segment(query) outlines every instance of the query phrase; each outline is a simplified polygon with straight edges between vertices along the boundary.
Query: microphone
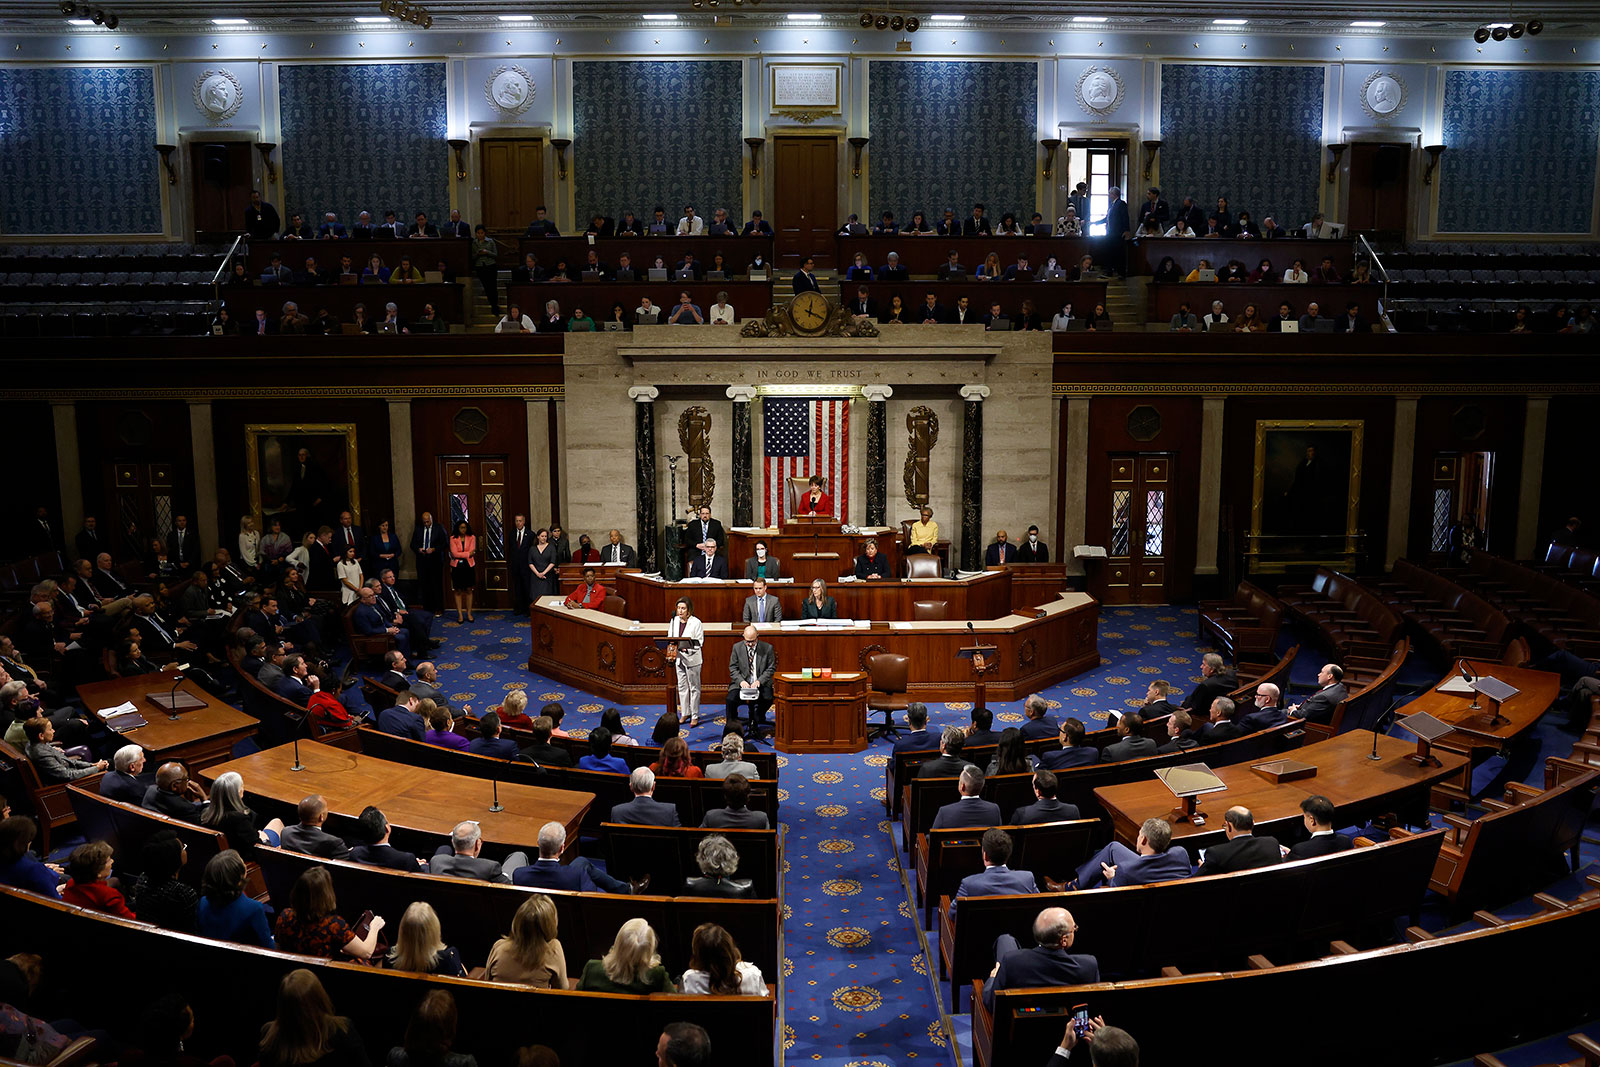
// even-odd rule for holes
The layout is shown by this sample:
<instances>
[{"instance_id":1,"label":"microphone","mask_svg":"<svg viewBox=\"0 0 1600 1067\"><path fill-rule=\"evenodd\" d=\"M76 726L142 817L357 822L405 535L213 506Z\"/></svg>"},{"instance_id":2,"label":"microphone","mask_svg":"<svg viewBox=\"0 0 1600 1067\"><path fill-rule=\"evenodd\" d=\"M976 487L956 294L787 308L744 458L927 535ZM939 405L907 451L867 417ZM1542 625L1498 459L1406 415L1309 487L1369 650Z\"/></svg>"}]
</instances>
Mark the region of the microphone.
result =
<instances>
[{"instance_id":1,"label":"microphone","mask_svg":"<svg viewBox=\"0 0 1600 1067\"><path fill-rule=\"evenodd\" d=\"M310 713L308 707L305 715L298 721L294 723L294 728L291 736L293 747L294 762L290 769L291 772L300 772L306 769L300 760L298 750L298 742L301 729L304 724L309 721Z\"/></svg>"},{"instance_id":2,"label":"microphone","mask_svg":"<svg viewBox=\"0 0 1600 1067\"><path fill-rule=\"evenodd\" d=\"M1465 658L1458 659L1458 668L1464 680L1470 685L1477 680L1472 673ZM1473 703L1469 706L1469 710L1481 710L1479 695L1476 689L1473 689Z\"/></svg>"},{"instance_id":3,"label":"microphone","mask_svg":"<svg viewBox=\"0 0 1600 1067\"><path fill-rule=\"evenodd\" d=\"M1373 726L1373 745L1372 752L1366 757L1370 761L1379 761L1383 758L1377 752L1379 732L1384 719L1396 709L1404 698L1404 695L1395 697L1389 708L1379 715Z\"/></svg>"},{"instance_id":4,"label":"microphone","mask_svg":"<svg viewBox=\"0 0 1600 1067\"><path fill-rule=\"evenodd\" d=\"M175 702L175 693L184 680L184 674L178 673L175 677L174 685L169 693L169 715L168 717L170 721L177 721L179 718Z\"/></svg>"}]
</instances>

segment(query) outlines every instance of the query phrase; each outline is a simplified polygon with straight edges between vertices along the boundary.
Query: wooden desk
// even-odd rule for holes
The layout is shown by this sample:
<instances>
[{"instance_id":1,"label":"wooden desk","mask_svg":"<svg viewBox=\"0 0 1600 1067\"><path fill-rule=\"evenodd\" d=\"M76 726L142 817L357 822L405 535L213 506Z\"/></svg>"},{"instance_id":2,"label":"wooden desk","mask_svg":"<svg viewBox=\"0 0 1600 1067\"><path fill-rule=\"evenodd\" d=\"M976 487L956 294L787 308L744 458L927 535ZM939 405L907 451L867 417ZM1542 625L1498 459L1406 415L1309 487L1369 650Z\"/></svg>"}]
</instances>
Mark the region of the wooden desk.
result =
<instances>
[{"instance_id":1,"label":"wooden desk","mask_svg":"<svg viewBox=\"0 0 1600 1067\"><path fill-rule=\"evenodd\" d=\"M960 262L971 276L991 251L999 256L1002 266L1016 265L1018 254L1027 254L1031 268L1036 271L1054 254L1063 269L1075 267L1083 254L1098 256L1101 240L1089 238L1044 237L954 237L897 235L892 237L839 237L836 241L838 269L842 285L854 285L843 277L859 251L876 272L886 266L889 251L898 253L900 264L913 275L932 276L947 263L950 251L957 250ZM846 289L846 295L853 295L854 289Z\"/></svg>"},{"instance_id":2,"label":"wooden desk","mask_svg":"<svg viewBox=\"0 0 1600 1067\"><path fill-rule=\"evenodd\" d=\"M797 585L806 585L821 577L832 586L841 575L854 573L856 557L864 554L867 540L876 540L880 555L887 560L890 576L900 576L900 540L898 528L881 528L857 534L842 534L836 524L819 524L816 529L790 533L774 529L746 528L729 528L727 549L730 577L743 577L745 561L755 556L755 542L764 541L770 554L779 560L785 577L793 577ZM685 575L696 550L690 543L685 551Z\"/></svg>"},{"instance_id":3,"label":"wooden desk","mask_svg":"<svg viewBox=\"0 0 1600 1067\"><path fill-rule=\"evenodd\" d=\"M718 293L726 291L737 320L764 317L772 303L772 283L738 280L682 282L670 279L662 282L639 280L628 282L603 281L545 282L507 286L507 301L518 303L523 313L539 323L547 301L556 300L564 317L569 317L579 307L598 324L609 317L613 304L620 303L630 319L646 295L661 311L657 325L665 326L682 293L688 292L708 324Z\"/></svg>"},{"instance_id":4,"label":"wooden desk","mask_svg":"<svg viewBox=\"0 0 1600 1067\"><path fill-rule=\"evenodd\" d=\"M414 239L364 240L251 240L248 246L247 270L257 279L269 264L273 253L279 254L283 265L293 271L302 269L306 257L315 257L321 270L338 274L342 257L348 255L357 271L365 269L372 255L378 254L387 267L397 266L402 256L409 255L417 269L425 271L435 269L438 261L444 260L458 276L467 274L470 267L470 240L458 238Z\"/></svg>"},{"instance_id":5,"label":"wooden desk","mask_svg":"<svg viewBox=\"0 0 1600 1067\"><path fill-rule=\"evenodd\" d=\"M175 676L171 672L107 680L78 686L78 693L85 707L94 712L130 701L149 723L124 735L127 743L138 744L145 750L152 772L159 763L176 760L186 763L192 772L227 760L235 743L255 735L259 721L211 696L190 680L179 690L206 702L204 707L180 712L178 720L169 720L167 712L146 701L145 693L157 692L164 696L171 692Z\"/></svg>"},{"instance_id":6,"label":"wooden desk","mask_svg":"<svg viewBox=\"0 0 1600 1067\"><path fill-rule=\"evenodd\" d=\"M1011 610L1022 613L1056 599L1057 594L1068 588L1068 575L1065 563L1010 563L1005 565L985 568L990 571L1004 570L1011 575Z\"/></svg>"},{"instance_id":7,"label":"wooden desk","mask_svg":"<svg viewBox=\"0 0 1600 1067\"><path fill-rule=\"evenodd\" d=\"M1301 820L1300 802L1310 795L1326 795L1336 806L1339 825L1389 811L1426 795L1431 787L1466 772L1468 757L1451 751L1434 751L1442 766L1419 768L1405 756L1416 751L1416 744L1384 736L1378 739L1379 762L1368 761L1373 735L1359 729L1295 751L1292 758L1318 767L1316 776L1274 785L1245 765L1212 768L1229 789L1199 798L1207 823L1201 828L1187 822L1173 824L1173 840L1188 847L1192 857L1196 848L1207 848L1223 839L1224 813L1230 806L1243 805L1252 811L1258 836L1283 832L1286 839ZM1167 816L1176 803L1168 788L1153 777L1146 781L1097 788L1094 794L1111 817L1116 838L1131 847L1145 818Z\"/></svg>"},{"instance_id":8,"label":"wooden desk","mask_svg":"<svg viewBox=\"0 0 1600 1067\"><path fill-rule=\"evenodd\" d=\"M1234 258L1242 262L1253 272L1263 258L1271 261L1279 277L1299 258L1308 274L1318 268L1323 257L1331 256L1342 277L1348 279L1353 272L1354 248L1351 240L1278 239L1274 240L1214 238L1181 238L1147 237L1131 244L1128 255L1130 272L1151 275L1165 257L1171 256L1185 274L1196 268L1201 257L1207 259L1219 272Z\"/></svg>"},{"instance_id":9,"label":"wooden desk","mask_svg":"<svg viewBox=\"0 0 1600 1067\"><path fill-rule=\"evenodd\" d=\"M865 672L837 672L830 678L805 678L799 673L778 672L774 679L776 734L775 748L788 753L852 753L867 748L866 717L869 682Z\"/></svg>"},{"instance_id":10,"label":"wooden desk","mask_svg":"<svg viewBox=\"0 0 1600 1067\"><path fill-rule=\"evenodd\" d=\"M480 823L486 847L537 849L538 828L548 821L563 822L568 834L568 850L575 849L580 825L595 796L590 793L546 788L501 781L497 789L503 812L490 814L491 782L388 761L303 739L298 747L305 771L292 773L292 746L284 745L209 768L204 775L209 781L230 770L242 774L247 794L269 801L278 809L293 809L304 796L318 792L326 798L331 812L352 820L368 805L380 806L391 825L445 838L459 821L472 818Z\"/></svg>"},{"instance_id":11,"label":"wooden desk","mask_svg":"<svg viewBox=\"0 0 1600 1067\"><path fill-rule=\"evenodd\" d=\"M1534 725L1559 694L1560 678L1557 674L1503 665L1492 661L1468 660L1474 675L1495 677L1521 691L1499 707L1499 722L1490 723L1495 711L1495 703L1486 697L1479 698L1482 710L1470 711L1471 697L1439 692L1435 686L1396 711L1396 718L1426 712L1455 727L1456 731L1434 744L1470 752L1475 749L1502 751L1519 736ZM1453 671L1440 684L1460 675Z\"/></svg>"},{"instance_id":12,"label":"wooden desk","mask_svg":"<svg viewBox=\"0 0 1600 1067\"><path fill-rule=\"evenodd\" d=\"M1147 287L1147 321L1168 324L1182 302L1187 301L1191 311L1202 323L1214 300L1221 300L1230 319L1224 330L1229 330L1248 304L1254 303L1261 318L1268 322L1277 316L1280 303L1288 302L1295 320L1307 312L1309 303L1318 302L1320 316L1332 322L1344 313L1348 302L1356 300L1369 323L1377 323L1377 305L1383 289L1375 285L1337 285L1310 283L1300 285L1229 283L1151 283Z\"/></svg>"},{"instance_id":13,"label":"wooden desk","mask_svg":"<svg viewBox=\"0 0 1600 1067\"><path fill-rule=\"evenodd\" d=\"M912 620L914 601L944 601L947 605L946 616L952 625L965 620L994 620L1011 613L1013 577L1009 570L997 570L969 579L872 580L843 583L829 580L827 593L836 600L839 618L888 622ZM679 597L688 597L694 605L694 614L704 622L742 623L744 603L753 593L753 581L666 583L626 571L608 582L605 575L598 579L627 601L626 617L644 622L668 622ZM784 620L801 620L810 585L797 582L768 583L768 594L780 602ZM1055 593L1037 603L1055 601Z\"/></svg>"}]
</instances>

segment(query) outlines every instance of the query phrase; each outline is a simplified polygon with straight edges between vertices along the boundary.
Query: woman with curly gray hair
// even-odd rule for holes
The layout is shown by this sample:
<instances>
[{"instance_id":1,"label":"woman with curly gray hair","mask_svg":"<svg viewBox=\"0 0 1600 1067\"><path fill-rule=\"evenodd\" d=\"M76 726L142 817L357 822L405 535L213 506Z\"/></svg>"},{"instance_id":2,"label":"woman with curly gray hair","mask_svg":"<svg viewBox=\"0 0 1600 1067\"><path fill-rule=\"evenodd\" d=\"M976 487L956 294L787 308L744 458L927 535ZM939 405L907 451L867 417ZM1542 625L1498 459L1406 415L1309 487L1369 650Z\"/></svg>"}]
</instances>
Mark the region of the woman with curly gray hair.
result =
<instances>
[{"instance_id":1,"label":"woman with curly gray hair","mask_svg":"<svg viewBox=\"0 0 1600 1067\"><path fill-rule=\"evenodd\" d=\"M690 895L732 898L750 898L754 896L754 888L752 879L740 879L733 877L740 867L740 856L728 838L720 834L711 834L702 839L696 851L696 862L702 873L702 877L686 879L685 894Z\"/></svg>"}]
</instances>

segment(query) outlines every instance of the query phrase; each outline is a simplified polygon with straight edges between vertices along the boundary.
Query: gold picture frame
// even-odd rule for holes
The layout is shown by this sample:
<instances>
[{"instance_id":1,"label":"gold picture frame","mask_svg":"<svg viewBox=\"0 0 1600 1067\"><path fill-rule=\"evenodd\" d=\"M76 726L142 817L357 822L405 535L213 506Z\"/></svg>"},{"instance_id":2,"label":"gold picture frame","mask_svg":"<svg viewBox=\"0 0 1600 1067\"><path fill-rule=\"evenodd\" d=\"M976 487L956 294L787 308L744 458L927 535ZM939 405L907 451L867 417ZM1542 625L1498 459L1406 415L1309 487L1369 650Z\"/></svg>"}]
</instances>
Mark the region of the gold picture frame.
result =
<instances>
[{"instance_id":1,"label":"gold picture frame","mask_svg":"<svg viewBox=\"0 0 1600 1067\"><path fill-rule=\"evenodd\" d=\"M245 425L245 461L249 507L263 531L272 517L289 516L296 527L295 536L306 526L334 523L340 510L350 509L354 522L361 523L360 487L356 423L278 423ZM295 463L300 448L307 448L319 474L327 480L329 493L317 509L302 516L293 497L297 473Z\"/></svg>"},{"instance_id":2,"label":"gold picture frame","mask_svg":"<svg viewBox=\"0 0 1600 1067\"><path fill-rule=\"evenodd\" d=\"M1319 564L1353 566L1360 551L1359 509L1363 464L1364 420L1256 420L1248 551L1253 570L1281 571L1292 565Z\"/></svg>"}]
</instances>

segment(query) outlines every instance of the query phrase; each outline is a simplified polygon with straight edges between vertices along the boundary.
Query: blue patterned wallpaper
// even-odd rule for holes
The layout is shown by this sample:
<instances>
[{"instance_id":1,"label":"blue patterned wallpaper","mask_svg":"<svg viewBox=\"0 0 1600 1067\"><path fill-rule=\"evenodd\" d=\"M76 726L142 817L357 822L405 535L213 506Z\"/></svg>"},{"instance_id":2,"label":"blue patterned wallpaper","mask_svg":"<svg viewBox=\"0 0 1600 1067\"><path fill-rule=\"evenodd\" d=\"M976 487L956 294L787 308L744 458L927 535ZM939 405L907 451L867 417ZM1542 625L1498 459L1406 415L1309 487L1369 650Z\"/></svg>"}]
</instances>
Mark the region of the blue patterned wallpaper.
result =
<instances>
[{"instance_id":1,"label":"blue patterned wallpaper","mask_svg":"<svg viewBox=\"0 0 1600 1067\"><path fill-rule=\"evenodd\" d=\"M906 222L919 209L936 221L947 206L966 219L974 202L984 202L987 214L997 220L1007 211L1015 212L1024 225L1036 206L1038 68L1033 62L872 61L869 70L869 224L887 209Z\"/></svg>"},{"instance_id":2,"label":"blue patterned wallpaper","mask_svg":"<svg viewBox=\"0 0 1600 1067\"><path fill-rule=\"evenodd\" d=\"M160 160L152 147L158 140L154 82L150 68L55 67L51 68L0 68L0 228L7 234L149 234L163 231Z\"/></svg>"},{"instance_id":3,"label":"blue patterned wallpaper","mask_svg":"<svg viewBox=\"0 0 1600 1067\"><path fill-rule=\"evenodd\" d=\"M1256 222L1270 214L1284 227L1304 225L1318 208L1322 174L1325 67L1321 66L1230 66L1167 63L1161 67L1161 147L1159 166L1163 196L1175 209L1187 195L1208 212L1215 208L1217 196L1227 196L1232 213L1247 209ZM1126 198L1135 205L1143 201L1144 189L1135 187Z\"/></svg>"},{"instance_id":4,"label":"blue patterned wallpaper","mask_svg":"<svg viewBox=\"0 0 1600 1067\"><path fill-rule=\"evenodd\" d=\"M573 63L573 129L572 166L577 218L586 221L597 213L617 218L630 209L646 220L657 203L664 205L669 218L676 221L685 203L694 203L700 216L710 218L715 207L728 207L730 215L743 220L742 187L742 64L737 61L579 61Z\"/></svg>"},{"instance_id":5,"label":"blue patterned wallpaper","mask_svg":"<svg viewBox=\"0 0 1600 1067\"><path fill-rule=\"evenodd\" d=\"M1592 226L1597 141L1600 137L1600 71L1453 70L1446 73L1443 107L1443 141L1448 147L1435 178L1439 189L1437 227L1440 232L1588 233Z\"/></svg>"},{"instance_id":6,"label":"blue patterned wallpaper","mask_svg":"<svg viewBox=\"0 0 1600 1067\"><path fill-rule=\"evenodd\" d=\"M278 71L285 216L299 212L314 226L324 212L333 209L348 225L362 209L371 211L377 222L391 208L408 224L421 209L435 222L448 216L450 154L448 147L445 65L441 63L284 65Z\"/></svg>"}]
</instances>

